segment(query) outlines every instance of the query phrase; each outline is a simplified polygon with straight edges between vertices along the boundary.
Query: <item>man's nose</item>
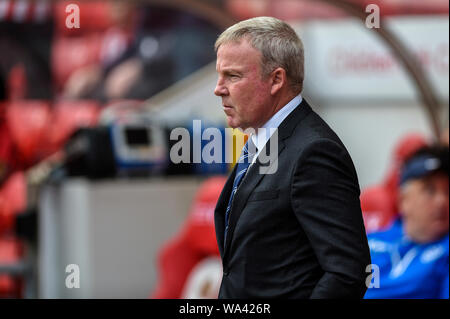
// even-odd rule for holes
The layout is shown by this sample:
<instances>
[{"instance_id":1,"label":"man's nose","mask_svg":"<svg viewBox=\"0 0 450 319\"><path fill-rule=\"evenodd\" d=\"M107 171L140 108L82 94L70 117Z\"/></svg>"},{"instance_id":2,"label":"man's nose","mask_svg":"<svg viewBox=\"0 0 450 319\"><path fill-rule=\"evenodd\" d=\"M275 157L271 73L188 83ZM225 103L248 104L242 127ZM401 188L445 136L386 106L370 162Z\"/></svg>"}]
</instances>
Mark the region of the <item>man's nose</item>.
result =
<instances>
[{"instance_id":1,"label":"man's nose","mask_svg":"<svg viewBox=\"0 0 450 319\"><path fill-rule=\"evenodd\" d=\"M222 80L219 78L216 85L214 92L215 95L218 96L222 96L226 95L228 91L227 90L225 86L223 84Z\"/></svg>"}]
</instances>

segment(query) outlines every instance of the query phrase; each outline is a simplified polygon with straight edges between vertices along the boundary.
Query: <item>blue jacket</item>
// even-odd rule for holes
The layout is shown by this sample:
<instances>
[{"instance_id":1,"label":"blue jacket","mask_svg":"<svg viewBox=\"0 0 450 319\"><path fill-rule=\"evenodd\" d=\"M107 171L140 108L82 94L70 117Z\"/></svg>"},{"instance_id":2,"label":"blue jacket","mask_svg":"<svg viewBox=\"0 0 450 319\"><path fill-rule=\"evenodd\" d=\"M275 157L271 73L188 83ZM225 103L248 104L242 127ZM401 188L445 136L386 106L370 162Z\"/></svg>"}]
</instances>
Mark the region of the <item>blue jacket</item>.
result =
<instances>
[{"instance_id":1,"label":"blue jacket","mask_svg":"<svg viewBox=\"0 0 450 319\"><path fill-rule=\"evenodd\" d=\"M404 299L417 298L449 298L449 237L448 233L437 241L425 244L418 244L413 242L404 234L401 219L397 219L390 228L385 231L368 235L372 264L372 280L364 298L369 299L383 299L400 298ZM379 277L376 276L379 269Z\"/></svg>"}]
</instances>

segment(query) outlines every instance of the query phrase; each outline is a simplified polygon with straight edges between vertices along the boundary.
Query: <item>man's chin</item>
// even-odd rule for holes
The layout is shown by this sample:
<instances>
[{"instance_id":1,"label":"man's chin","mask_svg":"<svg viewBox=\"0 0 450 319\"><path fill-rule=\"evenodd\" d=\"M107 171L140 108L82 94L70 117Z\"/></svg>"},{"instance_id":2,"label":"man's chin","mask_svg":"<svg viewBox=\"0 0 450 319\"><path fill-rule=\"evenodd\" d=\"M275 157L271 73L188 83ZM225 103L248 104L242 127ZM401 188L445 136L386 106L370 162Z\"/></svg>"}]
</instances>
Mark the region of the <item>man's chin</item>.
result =
<instances>
[{"instance_id":1,"label":"man's chin","mask_svg":"<svg viewBox=\"0 0 450 319\"><path fill-rule=\"evenodd\" d=\"M232 128L235 129L239 127L233 119L234 118L230 118L228 115L227 118L227 125Z\"/></svg>"},{"instance_id":2,"label":"man's chin","mask_svg":"<svg viewBox=\"0 0 450 319\"><path fill-rule=\"evenodd\" d=\"M237 121L234 120L236 119L229 117L231 116L227 116L227 124L230 128L234 129L238 129L239 131L243 132L249 128L249 126L248 125L244 125L241 123Z\"/></svg>"}]
</instances>

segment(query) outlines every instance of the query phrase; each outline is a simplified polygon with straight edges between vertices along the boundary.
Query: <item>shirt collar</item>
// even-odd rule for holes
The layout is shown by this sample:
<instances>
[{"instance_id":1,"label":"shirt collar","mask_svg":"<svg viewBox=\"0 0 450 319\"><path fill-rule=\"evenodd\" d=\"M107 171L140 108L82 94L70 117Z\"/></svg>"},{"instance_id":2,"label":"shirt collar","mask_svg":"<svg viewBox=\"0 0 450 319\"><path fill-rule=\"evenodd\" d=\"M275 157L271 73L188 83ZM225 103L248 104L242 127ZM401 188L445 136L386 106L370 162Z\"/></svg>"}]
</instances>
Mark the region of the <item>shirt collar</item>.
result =
<instances>
[{"instance_id":1,"label":"shirt collar","mask_svg":"<svg viewBox=\"0 0 450 319\"><path fill-rule=\"evenodd\" d=\"M289 114L302 102L302 98L301 93L295 97L288 103L276 113L264 124L262 128L266 130L257 131L253 134L249 137L253 140L252 141L257 148L257 153L253 160L254 162L261 151L274 132ZM258 134L258 133L262 133L263 134Z\"/></svg>"}]
</instances>

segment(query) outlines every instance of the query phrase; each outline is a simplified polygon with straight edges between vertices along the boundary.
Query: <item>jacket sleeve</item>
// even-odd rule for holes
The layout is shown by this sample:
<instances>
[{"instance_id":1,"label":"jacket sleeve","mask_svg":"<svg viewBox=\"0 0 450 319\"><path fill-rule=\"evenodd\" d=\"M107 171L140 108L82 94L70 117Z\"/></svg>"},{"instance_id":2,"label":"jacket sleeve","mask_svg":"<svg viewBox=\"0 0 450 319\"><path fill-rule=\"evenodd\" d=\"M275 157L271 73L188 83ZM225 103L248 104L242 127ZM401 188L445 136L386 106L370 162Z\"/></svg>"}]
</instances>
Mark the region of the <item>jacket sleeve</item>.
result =
<instances>
[{"instance_id":1,"label":"jacket sleeve","mask_svg":"<svg viewBox=\"0 0 450 319\"><path fill-rule=\"evenodd\" d=\"M292 176L291 195L292 208L309 241L311 246L324 273L311 294L311 298L362 298L366 291L366 278L370 273L366 273L366 268L370 263L370 254L362 216L359 197L360 193L356 172L349 154L341 144L328 139L320 139L308 145L301 154Z\"/></svg>"}]
</instances>

